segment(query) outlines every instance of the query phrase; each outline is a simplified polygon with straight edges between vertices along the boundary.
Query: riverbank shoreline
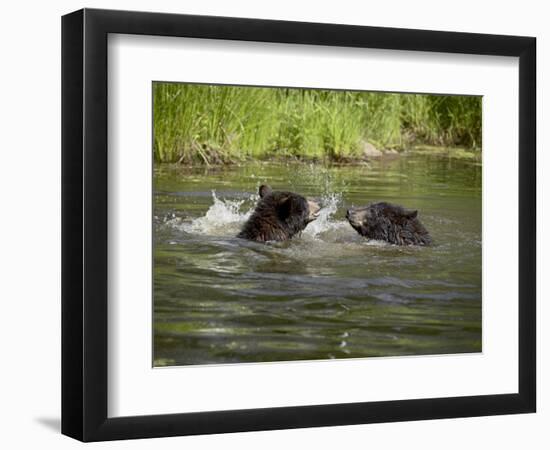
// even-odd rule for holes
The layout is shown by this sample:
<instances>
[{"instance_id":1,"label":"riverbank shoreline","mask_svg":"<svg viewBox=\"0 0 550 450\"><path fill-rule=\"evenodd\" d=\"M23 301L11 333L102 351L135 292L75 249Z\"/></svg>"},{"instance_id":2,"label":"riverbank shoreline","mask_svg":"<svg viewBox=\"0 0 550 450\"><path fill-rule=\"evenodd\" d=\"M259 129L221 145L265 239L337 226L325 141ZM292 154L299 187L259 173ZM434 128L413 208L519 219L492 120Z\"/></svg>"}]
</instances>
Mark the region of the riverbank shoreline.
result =
<instances>
[{"instance_id":1,"label":"riverbank shoreline","mask_svg":"<svg viewBox=\"0 0 550 450\"><path fill-rule=\"evenodd\" d=\"M155 161L155 166L166 165L177 167L204 168L229 167L249 164L253 162L264 163L296 163L313 164L337 166L341 165L346 166L362 165L367 166L373 162L413 156L424 156L476 162L482 162L482 149L476 150L460 147L442 147L426 145L419 145L404 149L378 149L370 144L368 148L361 156L341 156L332 158L326 156L322 158L317 156L309 157L283 154L260 157L220 158L211 161L205 160L192 160L182 159L177 162L165 162Z\"/></svg>"}]
</instances>

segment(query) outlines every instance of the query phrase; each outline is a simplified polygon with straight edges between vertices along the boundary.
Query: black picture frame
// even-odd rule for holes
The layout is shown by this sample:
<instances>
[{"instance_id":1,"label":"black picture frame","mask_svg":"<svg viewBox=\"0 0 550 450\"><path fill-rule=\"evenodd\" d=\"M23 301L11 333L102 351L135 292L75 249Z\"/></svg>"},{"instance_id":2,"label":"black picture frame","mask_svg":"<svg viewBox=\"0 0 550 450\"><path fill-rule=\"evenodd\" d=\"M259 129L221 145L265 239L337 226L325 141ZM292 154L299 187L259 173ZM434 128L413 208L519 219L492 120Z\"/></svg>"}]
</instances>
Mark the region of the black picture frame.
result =
<instances>
[{"instance_id":1,"label":"black picture frame","mask_svg":"<svg viewBox=\"0 0 550 450\"><path fill-rule=\"evenodd\" d=\"M234 18L84 9L62 17L62 433L83 441L91 441L341 425L536 412L536 38L479 34ZM107 193L107 37L109 33L200 38L436 52L519 57L519 288L518 297L519 319L519 393L473 396L271 408L109 418L107 414L108 385L107 330Z\"/></svg>"}]
</instances>

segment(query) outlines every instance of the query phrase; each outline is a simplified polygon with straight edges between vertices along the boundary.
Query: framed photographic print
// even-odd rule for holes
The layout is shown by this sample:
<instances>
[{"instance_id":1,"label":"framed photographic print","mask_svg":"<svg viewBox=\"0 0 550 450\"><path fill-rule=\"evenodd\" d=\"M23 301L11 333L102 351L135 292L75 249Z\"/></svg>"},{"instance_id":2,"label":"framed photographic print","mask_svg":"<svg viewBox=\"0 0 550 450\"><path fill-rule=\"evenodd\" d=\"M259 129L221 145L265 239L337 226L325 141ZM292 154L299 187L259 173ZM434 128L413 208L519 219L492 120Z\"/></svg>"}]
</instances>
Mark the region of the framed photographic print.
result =
<instances>
[{"instance_id":1,"label":"framed photographic print","mask_svg":"<svg viewBox=\"0 0 550 450\"><path fill-rule=\"evenodd\" d=\"M536 399L535 172L535 38L231 18L84 9L62 17L62 241L62 433L84 441L154 437L535 412Z\"/></svg>"}]
</instances>

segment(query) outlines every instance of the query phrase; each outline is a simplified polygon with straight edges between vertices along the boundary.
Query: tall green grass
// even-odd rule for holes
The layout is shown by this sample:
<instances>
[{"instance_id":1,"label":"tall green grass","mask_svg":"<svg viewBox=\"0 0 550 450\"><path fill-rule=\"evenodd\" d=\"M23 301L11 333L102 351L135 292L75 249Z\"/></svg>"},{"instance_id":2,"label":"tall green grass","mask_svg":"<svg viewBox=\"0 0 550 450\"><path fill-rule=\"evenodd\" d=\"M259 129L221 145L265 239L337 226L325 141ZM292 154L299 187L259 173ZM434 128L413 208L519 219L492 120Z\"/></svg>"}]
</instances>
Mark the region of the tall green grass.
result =
<instances>
[{"instance_id":1,"label":"tall green grass","mask_svg":"<svg viewBox=\"0 0 550 450\"><path fill-rule=\"evenodd\" d=\"M209 165L239 161L249 158L266 158L274 156L293 156L302 158L339 160L361 157L365 141L369 141L382 148L404 148L418 143L477 148L481 145L481 97L471 97L318 90L178 84L157 82L153 84L154 124L154 153L156 161L198 163Z\"/></svg>"}]
</instances>

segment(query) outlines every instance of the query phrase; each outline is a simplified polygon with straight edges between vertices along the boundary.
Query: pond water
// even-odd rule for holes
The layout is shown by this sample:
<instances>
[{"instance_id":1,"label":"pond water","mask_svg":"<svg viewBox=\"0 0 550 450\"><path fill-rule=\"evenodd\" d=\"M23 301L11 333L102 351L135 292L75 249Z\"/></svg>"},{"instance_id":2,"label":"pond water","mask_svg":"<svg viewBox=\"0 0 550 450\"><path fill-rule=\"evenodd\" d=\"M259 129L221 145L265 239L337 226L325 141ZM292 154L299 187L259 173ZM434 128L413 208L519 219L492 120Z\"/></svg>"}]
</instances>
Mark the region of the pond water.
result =
<instances>
[{"instance_id":1,"label":"pond water","mask_svg":"<svg viewBox=\"0 0 550 450\"><path fill-rule=\"evenodd\" d=\"M438 156L402 156L391 159L350 166L327 166L303 163L255 163L220 169L193 169L160 165L155 168L154 193L154 366L277 361L477 352L481 351L481 163ZM235 237L257 201L257 188L266 182L275 189L288 190L319 199L323 207L320 217L299 236L287 242L263 244L242 240ZM434 241L432 247L400 247L361 238L344 218L347 207L363 205L374 201L387 201L420 211L418 217L430 232Z\"/></svg>"}]
</instances>

